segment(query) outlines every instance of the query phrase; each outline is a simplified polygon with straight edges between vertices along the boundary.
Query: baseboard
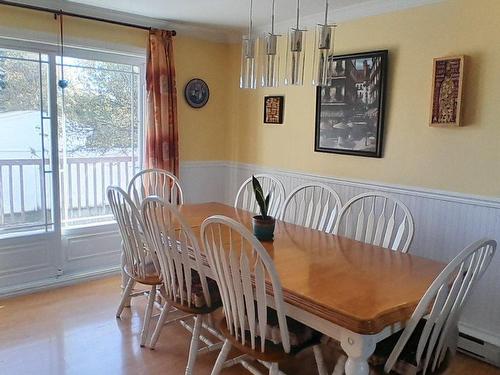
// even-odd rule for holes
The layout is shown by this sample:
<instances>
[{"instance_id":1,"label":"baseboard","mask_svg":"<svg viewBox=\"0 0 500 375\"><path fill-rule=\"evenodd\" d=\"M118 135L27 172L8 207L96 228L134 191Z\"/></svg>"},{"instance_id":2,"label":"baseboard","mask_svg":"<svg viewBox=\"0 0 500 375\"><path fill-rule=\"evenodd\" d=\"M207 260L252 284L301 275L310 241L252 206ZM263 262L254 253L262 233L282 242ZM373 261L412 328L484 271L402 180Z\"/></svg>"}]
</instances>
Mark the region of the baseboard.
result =
<instances>
[{"instance_id":1,"label":"baseboard","mask_svg":"<svg viewBox=\"0 0 500 375\"><path fill-rule=\"evenodd\" d=\"M0 299L3 299L47 290L67 286L72 285L86 281L94 280L110 276L119 274L121 269L120 266L113 267L92 271L84 272L76 274L59 276L58 277L36 281L10 287L0 288Z\"/></svg>"},{"instance_id":2,"label":"baseboard","mask_svg":"<svg viewBox=\"0 0 500 375\"><path fill-rule=\"evenodd\" d=\"M500 367L500 337L490 332L486 332L470 325L463 323L459 323L459 329L458 350L463 353L471 356L475 358L489 363L497 367Z\"/></svg>"}]
</instances>

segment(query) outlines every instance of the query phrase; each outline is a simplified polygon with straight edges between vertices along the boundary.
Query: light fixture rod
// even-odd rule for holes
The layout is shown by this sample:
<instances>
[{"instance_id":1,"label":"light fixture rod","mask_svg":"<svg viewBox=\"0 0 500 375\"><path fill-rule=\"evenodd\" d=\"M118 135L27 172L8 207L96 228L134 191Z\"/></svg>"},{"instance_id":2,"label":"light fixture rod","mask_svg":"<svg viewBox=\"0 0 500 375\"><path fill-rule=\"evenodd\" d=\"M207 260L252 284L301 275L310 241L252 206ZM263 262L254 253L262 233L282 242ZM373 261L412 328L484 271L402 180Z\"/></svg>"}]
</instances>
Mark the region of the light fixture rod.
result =
<instances>
[{"instance_id":1,"label":"light fixture rod","mask_svg":"<svg viewBox=\"0 0 500 375\"><path fill-rule=\"evenodd\" d=\"M299 23L300 7L300 0L297 0L296 18L296 29L299 30Z\"/></svg>"},{"instance_id":2,"label":"light fixture rod","mask_svg":"<svg viewBox=\"0 0 500 375\"><path fill-rule=\"evenodd\" d=\"M250 41L252 39L253 21L253 0L250 0L250 4L249 21L249 37Z\"/></svg>"},{"instance_id":3,"label":"light fixture rod","mask_svg":"<svg viewBox=\"0 0 500 375\"><path fill-rule=\"evenodd\" d=\"M325 0L325 17L324 24L327 25L328 25L328 17L329 1L327 0Z\"/></svg>"},{"instance_id":4,"label":"light fixture rod","mask_svg":"<svg viewBox=\"0 0 500 375\"><path fill-rule=\"evenodd\" d=\"M272 0L272 17L271 30L271 34L274 35L275 31L275 0Z\"/></svg>"}]
</instances>

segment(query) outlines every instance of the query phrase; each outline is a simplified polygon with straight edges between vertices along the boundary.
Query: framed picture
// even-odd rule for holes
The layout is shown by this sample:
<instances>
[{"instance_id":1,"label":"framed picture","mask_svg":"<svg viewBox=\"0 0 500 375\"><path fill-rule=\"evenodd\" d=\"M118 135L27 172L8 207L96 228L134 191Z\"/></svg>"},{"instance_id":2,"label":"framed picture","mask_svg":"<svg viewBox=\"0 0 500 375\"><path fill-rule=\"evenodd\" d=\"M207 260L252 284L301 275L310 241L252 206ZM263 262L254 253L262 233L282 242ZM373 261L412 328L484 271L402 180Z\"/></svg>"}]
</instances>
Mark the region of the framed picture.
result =
<instances>
[{"instance_id":1,"label":"framed picture","mask_svg":"<svg viewBox=\"0 0 500 375\"><path fill-rule=\"evenodd\" d=\"M460 119L462 99L462 91L464 64L464 56L452 56L454 57L435 58L433 64L432 96L431 105L430 127L453 127L460 126Z\"/></svg>"},{"instance_id":2,"label":"framed picture","mask_svg":"<svg viewBox=\"0 0 500 375\"><path fill-rule=\"evenodd\" d=\"M283 116L284 100L284 96L264 96L264 123L269 124L283 124Z\"/></svg>"},{"instance_id":3,"label":"framed picture","mask_svg":"<svg viewBox=\"0 0 500 375\"><path fill-rule=\"evenodd\" d=\"M384 104L388 50L377 51L329 57L328 85L317 89L315 144L315 151L381 158L382 154L384 122Z\"/></svg>"}]
</instances>

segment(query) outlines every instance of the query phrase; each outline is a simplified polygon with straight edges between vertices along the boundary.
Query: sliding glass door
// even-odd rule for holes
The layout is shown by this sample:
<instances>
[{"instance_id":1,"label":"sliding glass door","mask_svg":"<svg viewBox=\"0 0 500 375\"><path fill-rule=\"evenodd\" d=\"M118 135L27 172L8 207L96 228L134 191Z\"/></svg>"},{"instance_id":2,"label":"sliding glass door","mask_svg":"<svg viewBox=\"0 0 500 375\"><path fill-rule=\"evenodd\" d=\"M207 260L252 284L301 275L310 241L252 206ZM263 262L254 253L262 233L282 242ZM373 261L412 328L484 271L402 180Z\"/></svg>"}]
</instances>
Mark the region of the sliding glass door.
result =
<instances>
[{"instance_id":1,"label":"sliding glass door","mask_svg":"<svg viewBox=\"0 0 500 375\"><path fill-rule=\"evenodd\" d=\"M52 157L53 153L51 131L54 120L51 105L51 57L45 53L0 48L0 237L26 231L52 231L54 224L54 186Z\"/></svg>"},{"instance_id":2,"label":"sliding glass door","mask_svg":"<svg viewBox=\"0 0 500 375\"><path fill-rule=\"evenodd\" d=\"M62 61L54 48L41 46L39 51L31 45L25 49L3 48L0 40L0 237L38 231L48 232L67 227L93 225L112 220L105 196L107 185L117 185L125 188L128 181L141 164L143 108L143 61L139 58L86 50L68 49L68 54ZM68 84L64 90L56 85L63 71Z\"/></svg>"}]
</instances>

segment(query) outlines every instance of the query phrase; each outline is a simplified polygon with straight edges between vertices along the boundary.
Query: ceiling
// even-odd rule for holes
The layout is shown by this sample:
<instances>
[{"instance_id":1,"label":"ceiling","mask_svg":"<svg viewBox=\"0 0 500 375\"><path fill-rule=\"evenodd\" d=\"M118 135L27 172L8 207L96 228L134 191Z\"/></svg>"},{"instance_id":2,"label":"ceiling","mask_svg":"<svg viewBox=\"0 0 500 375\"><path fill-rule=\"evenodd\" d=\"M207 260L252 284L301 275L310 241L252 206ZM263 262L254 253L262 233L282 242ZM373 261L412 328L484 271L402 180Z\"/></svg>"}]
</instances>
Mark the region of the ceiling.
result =
<instances>
[{"instance_id":1,"label":"ceiling","mask_svg":"<svg viewBox=\"0 0 500 375\"><path fill-rule=\"evenodd\" d=\"M250 0L70 0L70 2L100 7L133 14L178 22L210 26L233 28L242 28L247 26ZM254 24L259 27L270 23L271 0L254 0ZM296 0L276 0L276 22L287 21L295 18ZM301 15L310 16L324 12L325 0L302 0L301 5ZM358 6L375 2L373 0L330 0L330 6L333 14L336 9Z\"/></svg>"},{"instance_id":2,"label":"ceiling","mask_svg":"<svg viewBox=\"0 0 500 375\"><path fill-rule=\"evenodd\" d=\"M183 34L188 34L203 39L224 42L238 42L248 26L248 20L250 0L10 0L14 2L53 9L62 9L68 12L157 28L172 28ZM339 24L351 20L440 2L448 0L330 0L329 22ZM296 0L276 0L276 32L283 34L295 23ZM308 28L324 20L325 0L302 0L300 26ZM271 19L271 8L272 0L254 0L254 25L257 33L268 31Z\"/></svg>"}]
</instances>

